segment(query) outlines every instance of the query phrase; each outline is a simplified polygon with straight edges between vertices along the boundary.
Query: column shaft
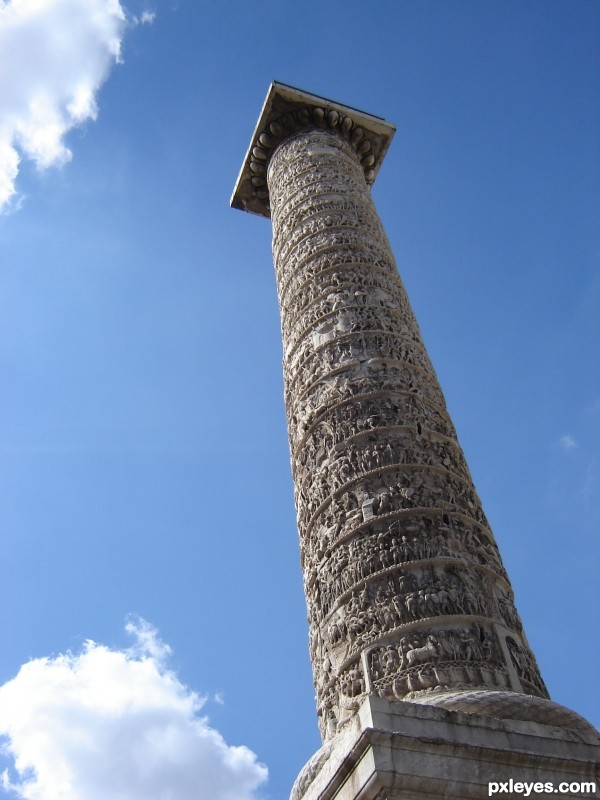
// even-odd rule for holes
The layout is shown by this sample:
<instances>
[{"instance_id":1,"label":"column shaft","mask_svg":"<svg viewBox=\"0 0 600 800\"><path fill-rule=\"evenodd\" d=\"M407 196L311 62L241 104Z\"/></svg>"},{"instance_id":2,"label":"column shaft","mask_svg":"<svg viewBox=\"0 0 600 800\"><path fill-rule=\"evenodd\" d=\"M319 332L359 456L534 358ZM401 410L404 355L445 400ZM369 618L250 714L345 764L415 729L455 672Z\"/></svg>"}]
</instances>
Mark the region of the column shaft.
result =
<instances>
[{"instance_id":1,"label":"column shaft","mask_svg":"<svg viewBox=\"0 0 600 800\"><path fill-rule=\"evenodd\" d=\"M517 691L546 698L547 694L514 607L512 591L445 406L445 402L369 192L360 158L360 145L333 131L315 129L293 134L276 147L268 163L267 178L273 230L273 249L283 333L285 396L304 579L310 629L310 647L322 735L327 738L349 719L367 693L390 699L416 699L436 692L480 688Z\"/></svg>"}]
</instances>

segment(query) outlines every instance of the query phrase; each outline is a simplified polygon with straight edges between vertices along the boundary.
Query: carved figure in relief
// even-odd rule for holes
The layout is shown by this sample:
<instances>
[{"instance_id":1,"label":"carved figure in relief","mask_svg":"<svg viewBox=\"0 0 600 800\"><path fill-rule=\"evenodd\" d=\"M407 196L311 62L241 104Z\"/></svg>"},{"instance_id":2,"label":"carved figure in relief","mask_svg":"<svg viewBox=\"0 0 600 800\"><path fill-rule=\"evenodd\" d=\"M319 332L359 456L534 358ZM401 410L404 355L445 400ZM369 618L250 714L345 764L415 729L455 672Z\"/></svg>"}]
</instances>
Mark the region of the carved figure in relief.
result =
<instances>
[{"instance_id":1,"label":"carved figure in relief","mask_svg":"<svg viewBox=\"0 0 600 800\"><path fill-rule=\"evenodd\" d=\"M411 666L425 660L439 655L439 647L438 643L434 637L431 635L427 637L426 644L421 647L413 647L406 652L406 665Z\"/></svg>"},{"instance_id":2,"label":"carved figure in relief","mask_svg":"<svg viewBox=\"0 0 600 800\"><path fill-rule=\"evenodd\" d=\"M364 683L362 674L359 667L356 663L348 669L342 676L340 683L340 689L342 693L350 697L356 697L362 694L364 690Z\"/></svg>"},{"instance_id":3,"label":"carved figure in relief","mask_svg":"<svg viewBox=\"0 0 600 800\"><path fill-rule=\"evenodd\" d=\"M511 637L507 637L506 642L509 652L519 678L534 686L543 697L548 697L548 693L545 685L541 678L537 665L530 651L526 650Z\"/></svg>"},{"instance_id":4,"label":"carved figure in relief","mask_svg":"<svg viewBox=\"0 0 600 800\"><path fill-rule=\"evenodd\" d=\"M518 648L519 623L504 573L438 385L380 225L364 189L364 170L345 139L339 147L348 149L341 161L326 141L327 131L308 131L304 125L301 134L273 151L269 179L274 235L274 252L284 340L285 393L311 637L319 711L326 731L334 734L366 690L359 652L381 637L386 643L366 656L376 691L391 697L434 690L441 686L500 685L505 678L497 644L490 630L491 621L501 622L515 632L511 656L524 681L535 682L535 665ZM443 616L478 616L485 624L442 626ZM314 160L300 142L316 136L326 157Z\"/></svg>"}]
</instances>

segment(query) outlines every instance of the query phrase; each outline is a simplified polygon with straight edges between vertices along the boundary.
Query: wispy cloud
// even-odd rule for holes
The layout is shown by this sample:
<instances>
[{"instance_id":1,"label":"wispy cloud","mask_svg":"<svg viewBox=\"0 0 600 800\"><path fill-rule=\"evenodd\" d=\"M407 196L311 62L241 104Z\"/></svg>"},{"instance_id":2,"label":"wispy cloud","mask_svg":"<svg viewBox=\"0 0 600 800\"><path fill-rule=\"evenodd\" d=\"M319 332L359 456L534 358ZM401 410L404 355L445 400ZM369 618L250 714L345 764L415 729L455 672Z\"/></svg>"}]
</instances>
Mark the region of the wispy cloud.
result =
<instances>
[{"instance_id":1,"label":"wispy cloud","mask_svg":"<svg viewBox=\"0 0 600 800\"><path fill-rule=\"evenodd\" d=\"M135 638L132 649L116 650L88 641L81 653L33 660L23 666L15 678L0 687L0 736L5 737L3 752L13 763L1 776L0 786L25 800L100 800L120 797L129 800L163 800L169 796L189 800L254 800L256 789L266 780L267 770L246 746L230 746L199 712L205 701L181 683L176 674L166 668L170 648L161 642L155 629L142 619L129 622L127 630Z\"/></svg>"},{"instance_id":2,"label":"wispy cloud","mask_svg":"<svg viewBox=\"0 0 600 800\"><path fill-rule=\"evenodd\" d=\"M566 434L561 436L558 443L561 448L564 452L569 452L577 448L577 442L570 434Z\"/></svg>"},{"instance_id":3,"label":"wispy cloud","mask_svg":"<svg viewBox=\"0 0 600 800\"><path fill-rule=\"evenodd\" d=\"M156 17L155 12L148 11L144 11L141 16L140 19L141 24L149 24L153 23Z\"/></svg>"},{"instance_id":4,"label":"wispy cloud","mask_svg":"<svg viewBox=\"0 0 600 800\"><path fill-rule=\"evenodd\" d=\"M31 159L39 169L64 165L73 156L64 141L65 135L73 128L98 116L97 94L114 64L120 60L122 40L127 23L126 14L118 0L0 0L0 51L2 55L2 79L0 83L0 212L7 209L16 196L16 184L21 159Z\"/></svg>"},{"instance_id":5,"label":"wispy cloud","mask_svg":"<svg viewBox=\"0 0 600 800\"><path fill-rule=\"evenodd\" d=\"M148 10L144 10L140 15L131 15L129 18L130 23L135 26L140 25L146 25L151 24L155 21L156 17L156 12Z\"/></svg>"}]
</instances>

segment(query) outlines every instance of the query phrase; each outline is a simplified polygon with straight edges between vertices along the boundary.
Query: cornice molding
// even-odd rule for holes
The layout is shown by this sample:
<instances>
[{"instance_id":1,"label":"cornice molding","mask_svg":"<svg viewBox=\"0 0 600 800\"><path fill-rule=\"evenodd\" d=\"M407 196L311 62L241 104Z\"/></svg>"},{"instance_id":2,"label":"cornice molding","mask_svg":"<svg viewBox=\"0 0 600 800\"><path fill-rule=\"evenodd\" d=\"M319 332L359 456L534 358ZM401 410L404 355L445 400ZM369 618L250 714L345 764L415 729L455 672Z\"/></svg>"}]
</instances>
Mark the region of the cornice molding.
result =
<instances>
[{"instance_id":1,"label":"cornice molding","mask_svg":"<svg viewBox=\"0 0 600 800\"><path fill-rule=\"evenodd\" d=\"M274 151L283 141L305 131L323 130L335 133L347 141L355 152L363 169L367 185L372 186L396 128L385 120L352 108L274 81L270 87L231 199L231 207L270 218L269 194L266 176L269 161Z\"/></svg>"}]
</instances>

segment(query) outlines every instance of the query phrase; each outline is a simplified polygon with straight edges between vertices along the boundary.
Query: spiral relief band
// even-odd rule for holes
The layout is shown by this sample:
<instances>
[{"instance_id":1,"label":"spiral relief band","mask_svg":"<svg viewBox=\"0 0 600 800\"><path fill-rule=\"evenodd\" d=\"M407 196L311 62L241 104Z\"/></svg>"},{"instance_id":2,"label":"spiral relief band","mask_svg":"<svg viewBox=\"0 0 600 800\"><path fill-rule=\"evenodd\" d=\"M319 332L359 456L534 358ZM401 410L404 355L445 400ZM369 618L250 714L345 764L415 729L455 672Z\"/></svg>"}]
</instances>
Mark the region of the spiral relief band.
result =
<instances>
[{"instance_id":1,"label":"spiral relief band","mask_svg":"<svg viewBox=\"0 0 600 800\"><path fill-rule=\"evenodd\" d=\"M380 221L369 192L396 129L383 119L275 81L269 89L231 200L232 206L272 220L273 257L281 319L284 393L313 674L322 746L298 773L289 800L472 800L517 787L577 787L578 796L596 796L600 746L598 731L578 713L550 700L515 606L512 589Z\"/></svg>"},{"instance_id":2,"label":"spiral relief band","mask_svg":"<svg viewBox=\"0 0 600 800\"><path fill-rule=\"evenodd\" d=\"M473 483L386 238L369 194L369 176L354 143L334 126L291 129L264 160L273 230L273 254L281 309L286 405L310 634L310 650L323 738L333 735L350 718L367 692L391 699L426 699L441 693L471 690L510 691L544 698L548 696L514 606L512 591Z\"/></svg>"},{"instance_id":3,"label":"spiral relief band","mask_svg":"<svg viewBox=\"0 0 600 800\"><path fill-rule=\"evenodd\" d=\"M471 716L494 755L486 774L510 757L502 731L524 737L519 746L534 775L541 765L554 766L554 741L598 743L597 733L582 717L550 700L516 609L510 582L481 504L370 192L396 128L378 117L274 81L269 89L231 200L231 206L272 220L274 262L282 330L284 393L316 701L323 746L299 776L292 798L331 800L356 766L356 786L350 781L340 796L355 800L354 787L363 785L354 748L368 741L387 764L396 745L403 756L392 769L400 792L389 796L393 800L422 796L479 797L482 772L476 752L463 749L465 717ZM438 782L454 767L453 744L474 763L452 790ZM434 782L418 783L431 766L427 733L434 730L444 758ZM548 726L548 744L531 760L531 725ZM410 747L425 760L413 764L405 760L403 725L414 726ZM364 800L385 797L372 784ZM387 765L376 780L388 781ZM575 761L589 758L585 747Z\"/></svg>"}]
</instances>

